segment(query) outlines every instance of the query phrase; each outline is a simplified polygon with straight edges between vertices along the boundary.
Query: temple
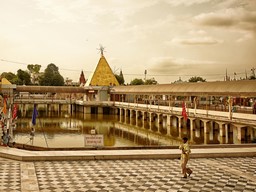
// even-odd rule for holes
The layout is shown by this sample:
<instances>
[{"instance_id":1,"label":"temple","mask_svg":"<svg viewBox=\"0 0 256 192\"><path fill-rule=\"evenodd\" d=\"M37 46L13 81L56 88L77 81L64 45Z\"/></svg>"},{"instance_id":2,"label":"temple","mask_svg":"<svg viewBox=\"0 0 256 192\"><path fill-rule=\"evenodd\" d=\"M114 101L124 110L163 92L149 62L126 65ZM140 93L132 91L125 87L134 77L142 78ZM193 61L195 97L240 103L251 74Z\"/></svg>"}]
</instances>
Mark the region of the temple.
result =
<instances>
[{"instance_id":1,"label":"temple","mask_svg":"<svg viewBox=\"0 0 256 192\"><path fill-rule=\"evenodd\" d=\"M80 76L79 80L79 84L80 86L84 86L86 82L86 79L85 79L83 71L82 70Z\"/></svg>"},{"instance_id":2,"label":"temple","mask_svg":"<svg viewBox=\"0 0 256 192\"><path fill-rule=\"evenodd\" d=\"M93 73L89 78L86 83L86 86L115 86L119 85L119 83L116 78L111 69L103 53L104 51L104 49L101 45L100 49L101 53L101 57Z\"/></svg>"}]
</instances>

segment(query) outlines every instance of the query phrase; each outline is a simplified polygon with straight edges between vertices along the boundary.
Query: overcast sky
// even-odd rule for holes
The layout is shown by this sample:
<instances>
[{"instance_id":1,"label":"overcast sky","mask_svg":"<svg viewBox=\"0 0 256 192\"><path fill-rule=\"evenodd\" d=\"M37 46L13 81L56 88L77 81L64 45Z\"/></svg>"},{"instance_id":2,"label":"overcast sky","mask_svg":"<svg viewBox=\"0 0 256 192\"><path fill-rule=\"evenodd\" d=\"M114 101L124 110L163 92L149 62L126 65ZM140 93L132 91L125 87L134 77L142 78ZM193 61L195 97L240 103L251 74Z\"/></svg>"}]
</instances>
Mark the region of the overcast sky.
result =
<instances>
[{"instance_id":1,"label":"overcast sky","mask_svg":"<svg viewBox=\"0 0 256 192\"><path fill-rule=\"evenodd\" d=\"M65 78L70 78L77 82L82 69L87 79L97 65L100 55L98 49L100 43L104 46L106 51L104 54L112 70L118 72L121 68L127 84L134 78L144 78L144 71L147 70L147 78L154 78L160 83L169 83L181 78L186 81L192 76L201 76L209 81L216 80L223 80L226 69L233 79L236 72L236 78L245 77L245 71L250 75L252 67L256 67L256 0L0 0L0 72L12 72L16 73L18 69L26 70L26 64L41 64L42 72L49 63L53 63L59 67L61 75Z\"/></svg>"}]
</instances>

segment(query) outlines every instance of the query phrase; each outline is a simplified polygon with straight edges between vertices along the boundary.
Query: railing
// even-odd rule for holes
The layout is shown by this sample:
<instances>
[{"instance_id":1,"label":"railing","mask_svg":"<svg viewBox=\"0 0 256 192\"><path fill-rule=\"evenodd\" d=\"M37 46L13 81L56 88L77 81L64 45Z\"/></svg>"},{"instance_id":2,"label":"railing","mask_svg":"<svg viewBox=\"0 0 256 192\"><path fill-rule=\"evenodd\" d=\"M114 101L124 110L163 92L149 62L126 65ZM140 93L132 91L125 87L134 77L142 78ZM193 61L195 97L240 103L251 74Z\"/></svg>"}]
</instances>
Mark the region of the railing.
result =
<instances>
[{"instance_id":1,"label":"railing","mask_svg":"<svg viewBox=\"0 0 256 192\"><path fill-rule=\"evenodd\" d=\"M114 104L114 102L108 101L87 101L72 99L53 99L48 97L46 98L16 98L14 99L14 103L23 104L73 104L89 106L95 105L96 106L113 106Z\"/></svg>"},{"instance_id":2,"label":"railing","mask_svg":"<svg viewBox=\"0 0 256 192\"><path fill-rule=\"evenodd\" d=\"M230 112L200 109L186 108L187 113L190 118L197 117L202 117L210 119L216 119L226 121L230 121L238 123L246 123L251 124L256 127L256 116L255 114L251 114L237 113L231 112L231 119L230 116ZM169 114L173 114L177 115L182 116L182 107L163 106L146 104L131 103L121 102L115 102L115 106L118 107L123 107L131 109L142 110L146 110L150 112L160 112Z\"/></svg>"},{"instance_id":3,"label":"railing","mask_svg":"<svg viewBox=\"0 0 256 192\"><path fill-rule=\"evenodd\" d=\"M71 99L70 98L66 99L43 98L15 98L14 103L33 104L74 104L88 106L108 106L123 107L146 110L153 112L164 113L170 113L178 115L181 115L182 110L182 106L167 106L147 104L135 103L120 102L108 101L87 101ZM189 117L198 117L200 116L213 119L216 118L227 121L227 120L235 122L245 121L249 121L251 123L256 127L256 114L241 113L244 111L249 111L253 109L249 108L239 108L235 106L232 111L231 114L226 110L223 111L215 110L215 108L209 106L205 109L200 107L196 109L187 107L186 109Z\"/></svg>"}]
</instances>

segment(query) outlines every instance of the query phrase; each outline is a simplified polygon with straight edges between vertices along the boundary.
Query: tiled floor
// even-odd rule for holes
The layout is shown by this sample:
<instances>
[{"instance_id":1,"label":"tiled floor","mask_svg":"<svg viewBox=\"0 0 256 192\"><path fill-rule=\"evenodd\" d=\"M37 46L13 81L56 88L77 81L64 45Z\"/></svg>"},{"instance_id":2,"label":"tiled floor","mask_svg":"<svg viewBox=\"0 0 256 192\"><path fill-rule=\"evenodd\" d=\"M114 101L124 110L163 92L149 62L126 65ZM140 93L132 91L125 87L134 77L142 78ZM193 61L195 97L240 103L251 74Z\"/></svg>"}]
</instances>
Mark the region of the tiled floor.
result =
<instances>
[{"instance_id":1,"label":"tiled floor","mask_svg":"<svg viewBox=\"0 0 256 192\"><path fill-rule=\"evenodd\" d=\"M190 178L185 179L181 178L179 160L164 159L160 160L109 160L87 161L59 161L31 162L30 164L34 165L35 176L38 187L24 190L21 188L22 182L26 182L26 174L29 174L29 171L23 170L27 167L21 166L23 162L13 161L4 159L0 159L0 191L39 191L45 192L60 191L70 191L74 192L85 191L114 191L118 192L123 191L161 191L224 191L237 192L235 191L256 192L256 157L252 158L244 158L213 158L191 159L188 166L194 171Z\"/></svg>"}]
</instances>

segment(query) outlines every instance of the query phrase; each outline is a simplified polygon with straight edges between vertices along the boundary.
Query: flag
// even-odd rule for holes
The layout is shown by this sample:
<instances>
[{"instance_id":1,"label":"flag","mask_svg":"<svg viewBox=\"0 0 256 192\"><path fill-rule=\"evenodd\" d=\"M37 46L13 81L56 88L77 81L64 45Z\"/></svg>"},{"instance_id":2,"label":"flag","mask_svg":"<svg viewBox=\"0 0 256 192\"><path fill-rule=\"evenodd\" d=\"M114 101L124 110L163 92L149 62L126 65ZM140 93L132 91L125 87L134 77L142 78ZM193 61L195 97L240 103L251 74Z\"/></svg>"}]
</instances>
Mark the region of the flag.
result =
<instances>
[{"instance_id":1,"label":"flag","mask_svg":"<svg viewBox=\"0 0 256 192\"><path fill-rule=\"evenodd\" d=\"M187 115L186 108L186 104L183 100L182 107L182 116L183 116L186 121L187 119Z\"/></svg>"},{"instance_id":2,"label":"flag","mask_svg":"<svg viewBox=\"0 0 256 192\"><path fill-rule=\"evenodd\" d=\"M15 119L17 116L18 109L18 105L16 103L13 108L12 119Z\"/></svg>"},{"instance_id":3,"label":"flag","mask_svg":"<svg viewBox=\"0 0 256 192\"><path fill-rule=\"evenodd\" d=\"M5 114L7 114L7 98L4 98L4 103L2 112Z\"/></svg>"},{"instance_id":4,"label":"flag","mask_svg":"<svg viewBox=\"0 0 256 192\"><path fill-rule=\"evenodd\" d=\"M38 116L38 112L36 108L36 104L34 104L34 107L32 117L32 125L36 125L36 117Z\"/></svg>"}]
</instances>

